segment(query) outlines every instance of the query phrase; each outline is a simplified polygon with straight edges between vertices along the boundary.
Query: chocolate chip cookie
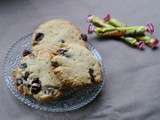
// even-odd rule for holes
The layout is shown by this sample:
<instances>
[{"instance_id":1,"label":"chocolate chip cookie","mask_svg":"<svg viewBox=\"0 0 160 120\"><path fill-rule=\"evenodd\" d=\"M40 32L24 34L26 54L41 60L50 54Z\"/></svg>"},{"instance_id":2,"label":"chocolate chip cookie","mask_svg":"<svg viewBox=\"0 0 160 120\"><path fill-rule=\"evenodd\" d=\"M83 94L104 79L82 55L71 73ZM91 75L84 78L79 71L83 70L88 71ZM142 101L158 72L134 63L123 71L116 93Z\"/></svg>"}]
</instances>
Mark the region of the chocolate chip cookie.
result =
<instances>
[{"instance_id":1,"label":"chocolate chip cookie","mask_svg":"<svg viewBox=\"0 0 160 120\"><path fill-rule=\"evenodd\" d=\"M33 53L29 53L29 54L24 56L22 59L21 64L17 67L13 73L13 75L16 85L17 89L21 92L21 94L28 96L33 96L36 100L41 101L51 101L59 98L62 96L61 87L61 83L56 77L52 70L54 67L50 64L53 64L47 58L42 59L38 59Z\"/></svg>"},{"instance_id":2,"label":"chocolate chip cookie","mask_svg":"<svg viewBox=\"0 0 160 120\"><path fill-rule=\"evenodd\" d=\"M52 48L54 46L59 46L59 44L67 43L69 44L74 43L79 44L83 46L85 46L85 41L87 40L87 36L85 34L81 34L80 30L74 25L70 22L66 20L58 19L54 19L56 20L51 20L44 23L40 25L39 26L34 32L32 37L33 41L33 46L37 47L38 45L43 44L43 46L51 47Z\"/></svg>"},{"instance_id":3,"label":"chocolate chip cookie","mask_svg":"<svg viewBox=\"0 0 160 120\"><path fill-rule=\"evenodd\" d=\"M63 83L61 84L69 87L75 87L92 84L97 84L102 82L101 64L100 66L100 64L89 50L83 46L81 46L77 44L69 44L64 47L57 50L57 55L51 59L52 62L55 67L53 70L54 74L58 77L57 78Z\"/></svg>"},{"instance_id":4,"label":"chocolate chip cookie","mask_svg":"<svg viewBox=\"0 0 160 120\"><path fill-rule=\"evenodd\" d=\"M22 59L20 64L13 72L13 76L18 91L22 94L27 96L31 96L37 100L42 102L53 101L63 97L67 91L75 88L79 88L84 87L88 85L96 85L102 82L101 66L89 49L87 48L86 43L87 39L87 35L81 34L80 30L71 23L65 20L51 20L42 24L37 28L33 34L32 39L32 51L24 50L22 54Z\"/></svg>"}]
</instances>

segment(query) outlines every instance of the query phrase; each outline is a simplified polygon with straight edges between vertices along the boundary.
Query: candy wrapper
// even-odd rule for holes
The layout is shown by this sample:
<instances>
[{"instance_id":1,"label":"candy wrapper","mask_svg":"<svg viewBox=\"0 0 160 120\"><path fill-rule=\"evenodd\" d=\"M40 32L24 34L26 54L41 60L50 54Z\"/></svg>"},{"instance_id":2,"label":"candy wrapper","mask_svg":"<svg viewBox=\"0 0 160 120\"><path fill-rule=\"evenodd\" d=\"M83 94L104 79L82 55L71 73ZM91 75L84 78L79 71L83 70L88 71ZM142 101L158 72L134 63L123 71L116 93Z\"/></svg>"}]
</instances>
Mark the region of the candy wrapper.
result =
<instances>
[{"instance_id":1,"label":"candy wrapper","mask_svg":"<svg viewBox=\"0 0 160 120\"><path fill-rule=\"evenodd\" d=\"M153 34L154 30L154 26L152 23L148 24L145 26L128 26L125 24L114 18L110 18L112 17L108 14L104 19L102 19L98 17L93 15L89 15L88 18L88 22L90 22L91 23L88 28L88 33L92 33L94 32L99 37L103 37L105 38L110 37L114 37L119 38L123 40L130 45L136 47L140 49L144 49L145 45L145 44L152 48L158 47L158 43L159 43L158 39L151 37L152 36L147 34Z\"/></svg>"}]
</instances>

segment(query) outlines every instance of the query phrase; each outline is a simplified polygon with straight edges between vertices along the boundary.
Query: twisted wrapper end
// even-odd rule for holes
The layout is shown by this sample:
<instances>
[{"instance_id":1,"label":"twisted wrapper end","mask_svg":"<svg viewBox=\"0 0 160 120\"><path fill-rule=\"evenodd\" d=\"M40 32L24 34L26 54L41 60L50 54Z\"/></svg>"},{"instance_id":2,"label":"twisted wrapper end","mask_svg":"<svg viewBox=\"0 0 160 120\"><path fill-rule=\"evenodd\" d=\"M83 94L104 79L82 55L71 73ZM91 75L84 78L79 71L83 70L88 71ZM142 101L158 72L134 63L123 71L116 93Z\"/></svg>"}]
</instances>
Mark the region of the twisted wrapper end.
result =
<instances>
[{"instance_id":1,"label":"twisted wrapper end","mask_svg":"<svg viewBox=\"0 0 160 120\"><path fill-rule=\"evenodd\" d=\"M156 37L155 39L151 39L151 43L150 44L151 48L158 48L159 44L159 41Z\"/></svg>"},{"instance_id":2,"label":"twisted wrapper end","mask_svg":"<svg viewBox=\"0 0 160 120\"><path fill-rule=\"evenodd\" d=\"M89 24L88 29L88 34L92 34L95 30L95 27L91 24Z\"/></svg>"},{"instance_id":3,"label":"twisted wrapper end","mask_svg":"<svg viewBox=\"0 0 160 120\"><path fill-rule=\"evenodd\" d=\"M147 32L149 32L151 34L153 34L155 30L155 26L151 23L149 23L146 25L147 29L146 28Z\"/></svg>"},{"instance_id":4,"label":"twisted wrapper end","mask_svg":"<svg viewBox=\"0 0 160 120\"><path fill-rule=\"evenodd\" d=\"M136 43L136 47L139 49L143 50L145 48L145 44L144 41L139 41Z\"/></svg>"},{"instance_id":5,"label":"twisted wrapper end","mask_svg":"<svg viewBox=\"0 0 160 120\"><path fill-rule=\"evenodd\" d=\"M108 14L102 19L107 22L108 21L111 19L111 15L109 14Z\"/></svg>"},{"instance_id":6,"label":"twisted wrapper end","mask_svg":"<svg viewBox=\"0 0 160 120\"><path fill-rule=\"evenodd\" d=\"M87 22L91 23L90 22L92 21L93 17L93 15L89 14L87 18Z\"/></svg>"}]
</instances>

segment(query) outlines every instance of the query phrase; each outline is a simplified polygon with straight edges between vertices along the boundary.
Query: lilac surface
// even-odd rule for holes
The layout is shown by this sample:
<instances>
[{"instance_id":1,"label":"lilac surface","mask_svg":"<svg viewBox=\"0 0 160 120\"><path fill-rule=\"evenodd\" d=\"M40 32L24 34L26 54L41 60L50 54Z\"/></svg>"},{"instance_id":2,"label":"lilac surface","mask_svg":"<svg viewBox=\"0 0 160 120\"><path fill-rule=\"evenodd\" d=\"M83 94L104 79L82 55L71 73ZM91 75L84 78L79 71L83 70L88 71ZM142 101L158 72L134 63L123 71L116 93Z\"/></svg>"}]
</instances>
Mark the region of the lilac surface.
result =
<instances>
[{"instance_id":1,"label":"lilac surface","mask_svg":"<svg viewBox=\"0 0 160 120\"><path fill-rule=\"evenodd\" d=\"M160 71L160 50L152 50L146 47L145 51L141 51L129 47L123 43L112 40L105 41L107 40L98 41L93 34L93 36L89 36L89 38L92 43L101 54L104 62L106 75L105 78L105 85L100 95L90 104L78 110L64 113L49 113L30 109L30 108L18 102L16 98L12 96L5 85L2 75L2 68L0 72L0 113L0 120L66 120L136 120L159 120L160 116L160 77L159 79ZM67 0L0 0L0 37L1 35L0 44L0 66L2 66L4 58L10 46L21 37L33 31L37 26L39 24L46 20L53 18L62 18L70 20L80 27L83 32L86 32L87 25L86 20L87 15L92 13L103 17L106 13L110 13L114 16L122 21L131 25L138 25L145 24L152 21L157 26L159 26L160 17L159 14L159 6L160 2L157 0L152 1L150 0ZM154 35L160 38L159 30L157 30Z\"/></svg>"}]
</instances>

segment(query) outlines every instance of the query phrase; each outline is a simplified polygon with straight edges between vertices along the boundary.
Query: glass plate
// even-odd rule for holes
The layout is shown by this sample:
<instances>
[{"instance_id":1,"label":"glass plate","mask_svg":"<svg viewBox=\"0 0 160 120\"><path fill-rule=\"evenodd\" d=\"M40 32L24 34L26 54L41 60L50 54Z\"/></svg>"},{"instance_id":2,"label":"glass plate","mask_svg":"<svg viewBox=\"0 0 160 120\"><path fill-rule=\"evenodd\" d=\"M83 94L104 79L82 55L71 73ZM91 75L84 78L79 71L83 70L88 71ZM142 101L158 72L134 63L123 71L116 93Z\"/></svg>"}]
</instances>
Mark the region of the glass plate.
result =
<instances>
[{"instance_id":1,"label":"glass plate","mask_svg":"<svg viewBox=\"0 0 160 120\"><path fill-rule=\"evenodd\" d=\"M11 74L13 69L18 65L19 65L22 55L23 50L27 49L30 50L31 50L31 39L32 33L25 36L12 45L7 54L5 59L4 68L4 78L7 86L15 97L19 100L32 108L41 110L45 111L56 112L61 112L74 110L82 107L90 102L95 99L98 94L101 90L104 83L104 81L99 85L94 86L90 88L86 88L85 90L82 90L72 94L68 97L67 97L62 100L56 101L49 103L40 103L35 100L31 97L27 97L22 95L17 91L13 80ZM102 60L100 55L96 49L89 43L88 42L88 47L99 62L102 64Z\"/></svg>"}]
</instances>

